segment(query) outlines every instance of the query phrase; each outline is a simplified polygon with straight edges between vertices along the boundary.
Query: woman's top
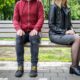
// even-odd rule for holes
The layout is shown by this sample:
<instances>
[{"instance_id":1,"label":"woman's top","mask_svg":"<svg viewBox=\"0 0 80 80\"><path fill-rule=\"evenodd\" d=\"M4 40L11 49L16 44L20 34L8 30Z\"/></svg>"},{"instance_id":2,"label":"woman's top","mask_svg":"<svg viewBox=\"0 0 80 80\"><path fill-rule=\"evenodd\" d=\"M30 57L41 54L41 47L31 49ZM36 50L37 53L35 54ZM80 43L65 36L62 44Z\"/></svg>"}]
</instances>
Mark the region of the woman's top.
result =
<instances>
[{"instance_id":1,"label":"woman's top","mask_svg":"<svg viewBox=\"0 0 80 80\"><path fill-rule=\"evenodd\" d=\"M72 26L70 16L70 9L66 7L62 7L60 8L55 4L51 6L49 14L49 27L50 31L54 33L55 34L65 34L66 31L71 29Z\"/></svg>"}]
</instances>

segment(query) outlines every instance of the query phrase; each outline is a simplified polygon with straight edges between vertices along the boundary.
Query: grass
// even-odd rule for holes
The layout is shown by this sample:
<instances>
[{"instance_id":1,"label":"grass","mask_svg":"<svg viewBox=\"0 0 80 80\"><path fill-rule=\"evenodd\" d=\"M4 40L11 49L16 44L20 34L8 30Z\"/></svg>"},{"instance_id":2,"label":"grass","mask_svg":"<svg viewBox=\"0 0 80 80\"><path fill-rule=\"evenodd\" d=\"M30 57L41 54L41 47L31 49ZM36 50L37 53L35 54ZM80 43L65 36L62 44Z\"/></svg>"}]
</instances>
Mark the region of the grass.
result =
<instances>
[{"instance_id":1,"label":"grass","mask_svg":"<svg viewBox=\"0 0 80 80\"><path fill-rule=\"evenodd\" d=\"M0 40L7 40L7 41L11 40L15 40L17 38L0 38ZM41 40L49 40L49 38L41 38Z\"/></svg>"},{"instance_id":2,"label":"grass","mask_svg":"<svg viewBox=\"0 0 80 80\"><path fill-rule=\"evenodd\" d=\"M45 61L45 62L48 61L48 62L52 62L52 61L59 61L60 62L61 61L61 62L70 62L71 61L71 58L70 55L71 53L70 53L70 48L64 48L62 47L62 48L59 47L59 48L40 48L40 50L39 50L39 61ZM2 51L2 52L0 52L0 61L16 61L16 55L13 54L15 53L15 50L13 50L13 48L0 48L0 51ZM25 52L27 52L28 51L29 54L27 54L27 57L26 54L24 56L25 57L25 61L30 61L30 56L32 56L30 55L29 48L28 49L26 48L25 50L27 50ZM8 40L9 42L10 40L15 40L15 38L0 38L0 40ZM48 38L43 38L41 40L50 40ZM3 50L3 51L2 50ZM12 53L13 52L13 53ZM2 55L2 56L1 56ZM13 55L14 55L14 56Z\"/></svg>"},{"instance_id":3,"label":"grass","mask_svg":"<svg viewBox=\"0 0 80 80\"><path fill-rule=\"evenodd\" d=\"M10 41L11 40L15 40L15 38L0 38L0 40L5 40Z\"/></svg>"},{"instance_id":4,"label":"grass","mask_svg":"<svg viewBox=\"0 0 80 80\"><path fill-rule=\"evenodd\" d=\"M63 62L70 62L71 60L71 56L70 58L71 53L70 52L70 48L40 48L39 53L39 61L42 62L42 61L47 62L45 61L50 62L54 61ZM5 55L0 57L0 61L16 61L16 55L12 53L12 54L9 55L5 53ZM30 56L31 56L29 51L29 47L27 50L25 47L26 52L25 50L25 54L27 52L29 52L29 54L26 54L24 55L25 61L30 61ZM9 49L8 48L8 50L9 50ZM11 52L10 51L10 53L11 53Z\"/></svg>"}]
</instances>

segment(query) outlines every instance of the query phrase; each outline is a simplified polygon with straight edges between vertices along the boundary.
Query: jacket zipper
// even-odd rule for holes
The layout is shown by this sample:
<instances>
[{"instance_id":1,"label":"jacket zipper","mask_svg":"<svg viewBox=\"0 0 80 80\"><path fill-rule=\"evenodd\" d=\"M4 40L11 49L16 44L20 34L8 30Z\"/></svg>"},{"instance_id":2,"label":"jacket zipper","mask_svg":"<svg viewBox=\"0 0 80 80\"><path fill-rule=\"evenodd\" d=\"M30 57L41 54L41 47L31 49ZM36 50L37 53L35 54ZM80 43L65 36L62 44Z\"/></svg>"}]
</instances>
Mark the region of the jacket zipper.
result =
<instances>
[{"instance_id":1,"label":"jacket zipper","mask_svg":"<svg viewBox=\"0 0 80 80\"><path fill-rule=\"evenodd\" d=\"M28 26L27 30L29 30L30 22L29 23L30 17L29 13L30 11L30 1L28 1Z\"/></svg>"}]
</instances>

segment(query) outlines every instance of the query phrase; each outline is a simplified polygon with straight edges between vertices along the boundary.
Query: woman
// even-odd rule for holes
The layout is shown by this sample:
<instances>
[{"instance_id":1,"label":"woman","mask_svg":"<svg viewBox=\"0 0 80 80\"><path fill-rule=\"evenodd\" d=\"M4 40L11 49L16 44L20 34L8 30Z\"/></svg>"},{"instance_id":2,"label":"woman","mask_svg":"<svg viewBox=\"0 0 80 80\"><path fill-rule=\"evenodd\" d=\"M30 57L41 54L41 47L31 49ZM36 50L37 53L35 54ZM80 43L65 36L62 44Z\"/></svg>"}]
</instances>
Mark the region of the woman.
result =
<instances>
[{"instance_id":1,"label":"woman","mask_svg":"<svg viewBox=\"0 0 80 80\"><path fill-rule=\"evenodd\" d=\"M79 35L75 33L75 32L72 28L71 20L70 16L71 18L70 11L70 10L67 6L67 0L54 0L54 4L51 6L49 16L49 29L50 27L49 35L51 42L57 43L58 44L67 45L71 45L72 48L71 49L72 65L71 63L70 70L70 74L75 74L80 76L80 68L79 64L80 52L80 39Z\"/></svg>"},{"instance_id":2,"label":"woman","mask_svg":"<svg viewBox=\"0 0 80 80\"><path fill-rule=\"evenodd\" d=\"M16 77L21 77L23 75L24 71L24 45L26 42L30 42L31 46L30 45L31 51L31 66L30 77L36 77L37 75L37 69L38 57L39 47L40 37L39 33L41 30L44 20L44 13L43 6L41 2L42 1L36 0L21 0L17 2L15 6L13 18L13 23L16 30L16 35L17 33L16 38L16 49L17 59L18 65L18 69L15 74Z\"/></svg>"}]
</instances>

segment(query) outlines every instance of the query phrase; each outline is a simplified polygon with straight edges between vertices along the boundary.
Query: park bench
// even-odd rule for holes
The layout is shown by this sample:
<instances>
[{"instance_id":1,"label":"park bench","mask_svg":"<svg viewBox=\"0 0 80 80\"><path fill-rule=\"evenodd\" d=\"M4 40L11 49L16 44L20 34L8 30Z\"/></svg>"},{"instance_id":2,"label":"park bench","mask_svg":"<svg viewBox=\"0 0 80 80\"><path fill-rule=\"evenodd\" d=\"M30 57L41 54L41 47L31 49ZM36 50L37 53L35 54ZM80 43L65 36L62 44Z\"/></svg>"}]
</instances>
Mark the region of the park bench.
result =
<instances>
[{"instance_id":1,"label":"park bench","mask_svg":"<svg viewBox=\"0 0 80 80\"><path fill-rule=\"evenodd\" d=\"M14 47L15 45L15 39L14 41L15 38L16 36L16 32L13 26L12 21L0 21L0 47ZM53 43L52 44L49 40L48 30L49 32L48 21L44 21L44 23L43 27L41 31L41 37L42 39L41 40L40 47L62 47L63 46L68 47L65 45L60 45ZM72 21L73 29L74 27L75 32L80 34L80 21L76 20L77 21ZM27 47L28 47L31 45L28 43L24 45ZM12 38L10 39L14 38L13 40L3 40L5 38L7 39L10 38L8 39Z\"/></svg>"}]
</instances>

